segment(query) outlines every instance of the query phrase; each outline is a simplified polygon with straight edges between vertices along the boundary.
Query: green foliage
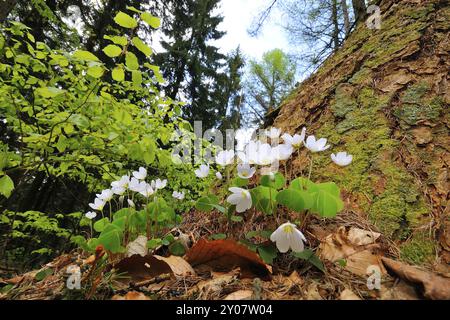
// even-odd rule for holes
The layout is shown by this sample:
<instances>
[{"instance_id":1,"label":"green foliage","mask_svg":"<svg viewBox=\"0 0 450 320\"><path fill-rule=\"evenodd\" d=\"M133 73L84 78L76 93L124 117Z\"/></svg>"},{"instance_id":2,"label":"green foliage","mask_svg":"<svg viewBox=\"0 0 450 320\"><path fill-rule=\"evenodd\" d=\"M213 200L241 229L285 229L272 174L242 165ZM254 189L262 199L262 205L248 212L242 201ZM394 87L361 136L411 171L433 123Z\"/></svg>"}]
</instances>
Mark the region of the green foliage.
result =
<instances>
[{"instance_id":1,"label":"green foliage","mask_svg":"<svg viewBox=\"0 0 450 320\"><path fill-rule=\"evenodd\" d=\"M50 215L46 213L36 211L16 212L5 210L0 215L0 231L3 237L2 240L10 243L3 257L14 259L17 265L22 264L27 264L31 256L36 263L43 263L49 258L54 256L59 252L56 250L61 250L67 242L70 236L70 230L63 227L67 225L77 223L80 213L74 213L68 216L56 215Z\"/></svg>"},{"instance_id":2,"label":"green foliage","mask_svg":"<svg viewBox=\"0 0 450 320\"><path fill-rule=\"evenodd\" d=\"M305 249L304 251L295 253L294 251L292 254L293 256L300 259L304 260L309 263L311 264L321 271L325 273L325 268L322 261L321 261L313 251L309 249Z\"/></svg>"},{"instance_id":3,"label":"green foliage","mask_svg":"<svg viewBox=\"0 0 450 320\"><path fill-rule=\"evenodd\" d=\"M106 37L114 43L103 48L106 54L126 64L107 61L110 68L93 53L79 48L72 54L59 50L53 50L43 43L31 41L27 27L18 22L2 30L7 40L1 52L0 113L5 117L9 128L21 136L22 142L19 147L20 165L22 170L40 171L85 182L90 190L95 190L122 174L130 167L136 167L135 163L144 163L153 167L157 171L171 163L169 141L164 135L185 124L180 117L179 107L169 99L160 96L156 85L160 80L155 66L140 60L132 51L136 43L140 50L149 53L144 42L136 37L110 35ZM126 28L136 27L134 18L124 13L117 13L115 21ZM180 172L186 172L190 165L181 165L173 170L173 182L187 178ZM1 194L10 195L11 180L4 174L1 178ZM12 166L8 165L1 169L7 173ZM164 121L164 117L169 117L170 122ZM116 81L111 83L109 75Z\"/></svg>"},{"instance_id":4,"label":"green foliage","mask_svg":"<svg viewBox=\"0 0 450 320\"><path fill-rule=\"evenodd\" d=\"M266 113L278 107L281 103L294 88L295 84L296 65L281 49L274 49L263 54L262 61L250 61L250 70L249 79L246 81L245 88L248 98L247 104L251 105L251 109L246 112L258 123L262 121Z\"/></svg>"},{"instance_id":5,"label":"green foliage","mask_svg":"<svg viewBox=\"0 0 450 320\"><path fill-rule=\"evenodd\" d=\"M6 175L4 175L4 176L0 178L0 194L8 198L11 194L11 193L14 188L14 183L11 178Z\"/></svg>"}]
</instances>

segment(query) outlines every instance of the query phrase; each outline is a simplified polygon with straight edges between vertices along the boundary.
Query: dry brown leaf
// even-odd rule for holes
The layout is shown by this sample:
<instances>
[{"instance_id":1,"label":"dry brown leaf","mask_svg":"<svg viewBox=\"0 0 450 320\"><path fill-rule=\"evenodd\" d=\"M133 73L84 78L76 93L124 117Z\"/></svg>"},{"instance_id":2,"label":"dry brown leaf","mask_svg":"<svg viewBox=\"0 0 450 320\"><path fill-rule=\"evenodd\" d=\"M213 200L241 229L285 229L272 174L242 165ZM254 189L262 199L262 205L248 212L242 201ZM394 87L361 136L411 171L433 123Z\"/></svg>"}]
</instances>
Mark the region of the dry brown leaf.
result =
<instances>
[{"instance_id":1,"label":"dry brown leaf","mask_svg":"<svg viewBox=\"0 0 450 320\"><path fill-rule=\"evenodd\" d=\"M450 279L439 276L431 272L427 272L401 262L396 261L388 258L383 257L382 260L385 266L396 274L401 278L410 282L422 285L424 290L424 296L430 299L437 300L450 300Z\"/></svg>"},{"instance_id":2,"label":"dry brown leaf","mask_svg":"<svg viewBox=\"0 0 450 320\"><path fill-rule=\"evenodd\" d=\"M115 265L114 264L114 268L120 273L125 273L126 279L123 280L126 282L139 282L151 279L156 277L162 274L172 273L172 270L168 264L164 261L158 259L151 255L143 257L139 255L133 255L133 256L125 258Z\"/></svg>"},{"instance_id":3,"label":"dry brown leaf","mask_svg":"<svg viewBox=\"0 0 450 320\"><path fill-rule=\"evenodd\" d=\"M339 300L361 300L361 298L354 293L354 292L349 289L345 289L341 292Z\"/></svg>"},{"instance_id":4,"label":"dry brown leaf","mask_svg":"<svg viewBox=\"0 0 450 320\"><path fill-rule=\"evenodd\" d=\"M380 294L380 299L383 300L418 300L420 299L414 287L402 280L401 280L390 288L385 287L387 286L381 285Z\"/></svg>"},{"instance_id":5,"label":"dry brown leaf","mask_svg":"<svg viewBox=\"0 0 450 320\"><path fill-rule=\"evenodd\" d=\"M323 300L323 299L319 292L317 283L311 283L308 287L306 295L306 300Z\"/></svg>"},{"instance_id":6,"label":"dry brown leaf","mask_svg":"<svg viewBox=\"0 0 450 320\"><path fill-rule=\"evenodd\" d=\"M83 266L86 265L92 265L96 260L96 256L94 255L89 256L86 260L85 258L83 261Z\"/></svg>"},{"instance_id":7,"label":"dry brown leaf","mask_svg":"<svg viewBox=\"0 0 450 320\"><path fill-rule=\"evenodd\" d=\"M253 296L253 291L251 290L239 290L237 291L232 293L228 295L223 299L225 300L251 300Z\"/></svg>"},{"instance_id":8,"label":"dry brown leaf","mask_svg":"<svg viewBox=\"0 0 450 320\"><path fill-rule=\"evenodd\" d=\"M143 294L144 293L133 291L131 291L129 292L123 296L119 295L114 295L112 298L112 300L152 300Z\"/></svg>"},{"instance_id":9,"label":"dry brown leaf","mask_svg":"<svg viewBox=\"0 0 450 320\"><path fill-rule=\"evenodd\" d=\"M201 281L193 288L189 290L188 295L189 296L198 292L200 292L198 299L204 299L211 296L218 296L223 288L234 282L238 279L240 273L240 269L236 269L230 272L221 274L219 273L214 273L212 279L205 280Z\"/></svg>"},{"instance_id":10,"label":"dry brown leaf","mask_svg":"<svg viewBox=\"0 0 450 320\"><path fill-rule=\"evenodd\" d=\"M376 242L376 241L380 236L382 234L374 232L361 229L353 227L351 227L349 231L347 236L349 241L353 244L358 246L363 245L368 245Z\"/></svg>"},{"instance_id":11,"label":"dry brown leaf","mask_svg":"<svg viewBox=\"0 0 450 320\"><path fill-rule=\"evenodd\" d=\"M370 250L364 250L353 254L346 259L346 264L345 269L354 274L364 277L367 275L367 271L369 266L378 266L382 274L386 274L386 271L381 261L380 256L374 253Z\"/></svg>"},{"instance_id":12,"label":"dry brown leaf","mask_svg":"<svg viewBox=\"0 0 450 320\"><path fill-rule=\"evenodd\" d=\"M232 270L238 267L241 271L241 276L244 278L249 278L258 277L264 280L270 280L271 277L269 268L255 252L253 252L246 247L233 240L218 240L208 241L204 239L200 239L188 252L185 259L194 267L199 265L206 264L215 270L226 271Z\"/></svg>"},{"instance_id":13,"label":"dry brown leaf","mask_svg":"<svg viewBox=\"0 0 450 320\"><path fill-rule=\"evenodd\" d=\"M293 285L297 285L300 286L304 284L304 280L300 277L297 271L296 270L291 273L291 274L288 278L288 279Z\"/></svg>"},{"instance_id":14,"label":"dry brown leaf","mask_svg":"<svg viewBox=\"0 0 450 320\"><path fill-rule=\"evenodd\" d=\"M147 245L148 239L146 236L140 235L133 241L129 243L128 244L126 248L126 256L129 257L133 255L137 254L143 257L147 255L148 254L148 250Z\"/></svg>"},{"instance_id":15,"label":"dry brown leaf","mask_svg":"<svg viewBox=\"0 0 450 320\"><path fill-rule=\"evenodd\" d=\"M327 260L334 262L347 257L357 252L357 249L352 245L348 239L346 232L345 227L339 227L336 232L325 237L321 243L319 247L320 257Z\"/></svg>"},{"instance_id":16,"label":"dry brown leaf","mask_svg":"<svg viewBox=\"0 0 450 320\"><path fill-rule=\"evenodd\" d=\"M191 265L182 258L177 256L161 257L163 256L154 255L155 258L162 261L166 262L169 266L174 274L178 277L185 277L191 275L196 275L195 271L194 270Z\"/></svg>"},{"instance_id":17,"label":"dry brown leaf","mask_svg":"<svg viewBox=\"0 0 450 320\"><path fill-rule=\"evenodd\" d=\"M378 245L374 243L380 236L380 234L353 227L347 231L345 227L339 227L336 232L327 236L322 242L319 247L319 254L321 258L334 262L342 259L346 259L345 269L350 272L363 277L367 276L367 268L374 265L379 267L380 270L384 275L386 272L378 254L374 253L374 249Z\"/></svg>"}]
</instances>

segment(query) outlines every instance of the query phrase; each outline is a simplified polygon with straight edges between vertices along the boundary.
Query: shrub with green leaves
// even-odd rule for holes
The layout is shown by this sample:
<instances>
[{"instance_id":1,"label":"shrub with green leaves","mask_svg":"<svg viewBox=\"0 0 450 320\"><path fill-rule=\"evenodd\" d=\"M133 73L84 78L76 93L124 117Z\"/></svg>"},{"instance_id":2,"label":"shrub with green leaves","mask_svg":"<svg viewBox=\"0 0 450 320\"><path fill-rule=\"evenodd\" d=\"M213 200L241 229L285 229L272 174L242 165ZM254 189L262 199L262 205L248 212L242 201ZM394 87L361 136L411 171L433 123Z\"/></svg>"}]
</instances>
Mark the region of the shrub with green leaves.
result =
<instances>
[{"instance_id":1,"label":"shrub with green leaves","mask_svg":"<svg viewBox=\"0 0 450 320\"><path fill-rule=\"evenodd\" d=\"M104 36L111 43L102 48L108 61L101 61L96 55L81 48L73 52L51 49L44 43L35 40L31 29L19 22L9 21L0 27L0 120L7 130L7 135L0 140L0 207L3 212L8 206L8 199L26 183L26 179L42 173L47 177L63 178L67 181L76 181L83 184L91 192L104 188L111 182L135 168L144 165L149 169L149 174L156 176L162 173L170 180L171 188L181 189L191 185L192 196L204 189L206 184L196 183L191 164L174 165L171 159L172 135L175 130L191 130L189 123L182 119L182 105L161 94L158 88L164 81L158 67L151 63L152 48L138 34L139 25L146 24L155 29L160 23L158 18L130 7L128 12L120 12L115 15L116 30L122 30L124 34ZM187 205L179 204L177 208L184 209Z\"/></svg>"}]
</instances>

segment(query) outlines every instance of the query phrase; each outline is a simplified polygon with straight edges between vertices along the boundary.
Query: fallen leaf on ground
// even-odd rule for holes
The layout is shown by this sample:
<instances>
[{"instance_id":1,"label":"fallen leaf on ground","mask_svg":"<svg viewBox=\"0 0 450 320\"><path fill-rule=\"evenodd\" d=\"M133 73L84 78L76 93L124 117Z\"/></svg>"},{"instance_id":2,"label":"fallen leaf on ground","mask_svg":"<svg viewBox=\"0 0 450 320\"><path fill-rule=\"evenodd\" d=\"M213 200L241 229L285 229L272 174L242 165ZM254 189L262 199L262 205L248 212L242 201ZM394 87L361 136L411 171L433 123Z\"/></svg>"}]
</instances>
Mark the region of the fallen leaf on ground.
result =
<instances>
[{"instance_id":1,"label":"fallen leaf on ground","mask_svg":"<svg viewBox=\"0 0 450 320\"><path fill-rule=\"evenodd\" d=\"M361 300L359 296L357 296L354 292L349 289L345 289L341 292L339 300Z\"/></svg>"},{"instance_id":2,"label":"fallen leaf on ground","mask_svg":"<svg viewBox=\"0 0 450 320\"><path fill-rule=\"evenodd\" d=\"M306 300L323 300L323 299L319 292L317 283L311 283L308 287L306 295Z\"/></svg>"},{"instance_id":3,"label":"fallen leaf on ground","mask_svg":"<svg viewBox=\"0 0 450 320\"><path fill-rule=\"evenodd\" d=\"M386 274L386 271L381 261L380 256L374 253L370 250L364 250L353 254L346 259L346 264L345 269L355 274L364 277L368 274L367 273L368 267L373 266L378 266L382 274Z\"/></svg>"},{"instance_id":4,"label":"fallen leaf on ground","mask_svg":"<svg viewBox=\"0 0 450 320\"><path fill-rule=\"evenodd\" d=\"M304 280L299 276L297 271L293 271L289 277L287 279L294 285L298 285L300 286L304 284Z\"/></svg>"},{"instance_id":5,"label":"fallen leaf on ground","mask_svg":"<svg viewBox=\"0 0 450 320\"><path fill-rule=\"evenodd\" d=\"M385 285L381 285L380 294L380 299L383 300L418 300L420 299L414 287L402 280L401 280L396 283L390 288L386 287Z\"/></svg>"},{"instance_id":6,"label":"fallen leaf on ground","mask_svg":"<svg viewBox=\"0 0 450 320\"><path fill-rule=\"evenodd\" d=\"M112 300L150 300L149 298L142 293L140 292L132 291L130 292L129 292L123 296L119 295L114 295L112 298Z\"/></svg>"},{"instance_id":7,"label":"fallen leaf on ground","mask_svg":"<svg viewBox=\"0 0 450 320\"><path fill-rule=\"evenodd\" d=\"M188 296L192 296L194 294L199 293L198 299L205 299L214 297L218 297L218 296L223 289L224 288L238 279L240 273L240 269L235 269L230 272L226 273L213 273L213 279L203 280L197 283L195 287L189 290Z\"/></svg>"},{"instance_id":8,"label":"fallen leaf on ground","mask_svg":"<svg viewBox=\"0 0 450 320\"><path fill-rule=\"evenodd\" d=\"M427 272L401 262L397 261L387 258L383 257L382 260L385 266L396 274L401 278L410 282L422 285L424 290L423 295L427 298L435 300L450 300L450 279L439 276L431 272Z\"/></svg>"},{"instance_id":9,"label":"fallen leaf on ground","mask_svg":"<svg viewBox=\"0 0 450 320\"><path fill-rule=\"evenodd\" d=\"M264 280L270 280L271 277L269 268L256 253L250 250L246 247L233 240L226 239L209 241L201 238L188 252L185 259L194 267L200 265L206 264L210 266L215 270L226 271L232 270L239 267L241 271L241 277L246 278L251 278L258 277Z\"/></svg>"},{"instance_id":10,"label":"fallen leaf on ground","mask_svg":"<svg viewBox=\"0 0 450 320\"><path fill-rule=\"evenodd\" d=\"M228 295L223 299L225 300L251 300L253 296L253 291L251 290L239 290L237 291L232 293Z\"/></svg>"},{"instance_id":11,"label":"fallen leaf on ground","mask_svg":"<svg viewBox=\"0 0 450 320\"><path fill-rule=\"evenodd\" d=\"M133 255L133 256L125 258L115 265L114 264L114 268L120 273L125 273L124 276L129 278L122 280L124 281L139 282L151 279L156 277L162 274L172 273L172 270L167 262L158 259L152 255L148 255L144 257L137 255Z\"/></svg>"},{"instance_id":12,"label":"fallen leaf on ground","mask_svg":"<svg viewBox=\"0 0 450 320\"><path fill-rule=\"evenodd\" d=\"M348 232L348 240L353 244L358 246L361 245L368 245L376 242L376 241L380 236L382 234L353 227L352 227Z\"/></svg>"},{"instance_id":13,"label":"fallen leaf on ground","mask_svg":"<svg viewBox=\"0 0 450 320\"><path fill-rule=\"evenodd\" d=\"M147 255L148 253L147 243L148 239L146 236L140 235L133 241L129 243L128 244L126 248L126 256L129 257L134 255L137 254L143 257Z\"/></svg>"},{"instance_id":14,"label":"fallen leaf on ground","mask_svg":"<svg viewBox=\"0 0 450 320\"><path fill-rule=\"evenodd\" d=\"M367 270L369 266L377 266L382 274L387 273L380 259L380 255L376 253L378 245L374 242L380 237L380 233L375 233L357 228L351 228L347 231L345 227L339 227L336 232L325 237L319 247L320 258L335 262L341 260L345 261L344 269L352 273L363 277L367 277Z\"/></svg>"},{"instance_id":15,"label":"fallen leaf on ground","mask_svg":"<svg viewBox=\"0 0 450 320\"><path fill-rule=\"evenodd\" d=\"M161 257L163 256L154 255L155 258L165 262L168 264L175 276L179 277L183 277L191 275L196 275L195 271L194 270L191 265L182 258L177 256Z\"/></svg>"}]
</instances>

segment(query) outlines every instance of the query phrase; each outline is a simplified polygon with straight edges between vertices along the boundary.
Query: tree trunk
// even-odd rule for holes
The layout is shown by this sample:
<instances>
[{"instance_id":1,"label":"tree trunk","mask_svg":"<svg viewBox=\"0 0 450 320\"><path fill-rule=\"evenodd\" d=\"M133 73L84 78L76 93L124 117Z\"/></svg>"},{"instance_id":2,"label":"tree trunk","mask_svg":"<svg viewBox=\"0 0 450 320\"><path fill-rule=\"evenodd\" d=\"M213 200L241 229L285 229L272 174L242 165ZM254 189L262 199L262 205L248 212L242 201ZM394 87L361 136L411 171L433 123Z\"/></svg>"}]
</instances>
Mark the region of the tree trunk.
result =
<instances>
[{"instance_id":1,"label":"tree trunk","mask_svg":"<svg viewBox=\"0 0 450 320\"><path fill-rule=\"evenodd\" d=\"M333 50L336 51L338 50L339 46L339 32L338 13L338 7L337 0L333 0L332 3L332 14L333 34Z\"/></svg>"},{"instance_id":2,"label":"tree trunk","mask_svg":"<svg viewBox=\"0 0 450 320\"><path fill-rule=\"evenodd\" d=\"M0 0L0 23L3 23L7 18L9 14L14 8L17 2L17 0Z\"/></svg>"},{"instance_id":3,"label":"tree trunk","mask_svg":"<svg viewBox=\"0 0 450 320\"><path fill-rule=\"evenodd\" d=\"M355 21L358 22L362 21L365 18L367 9L366 7L365 0L352 0L352 3L355 17Z\"/></svg>"},{"instance_id":4,"label":"tree trunk","mask_svg":"<svg viewBox=\"0 0 450 320\"><path fill-rule=\"evenodd\" d=\"M341 0L342 14L343 14L344 26L345 35L346 35L347 37L350 32L350 20L349 16L348 7L346 0Z\"/></svg>"},{"instance_id":5,"label":"tree trunk","mask_svg":"<svg viewBox=\"0 0 450 320\"><path fill-rule=\"evenodd\" d=\"M301 85L279 109L271 115L273 121L266 122L292 134L306 126L308 134L326 138L332 146L332 151L314 154L314 169L313 176L316 181L335 181L340 187L349 212L356 212L362 220L364 216L387 237L398 242L402 258L417 264L433 261L436 248L442 261L450 263L450 225L447 208L449 183L450 149L448 141L450 124L448 108L450 101L448 69L450 65L448 31L450 24L448 17L448 6L443 6L441 0L432 0L421 2L410 0L382 0L379 5L385 21L389 21L389 26L373 32L368 31L366 25L361 23L336 53L325 61L321 68ZM292 160L293 170L292 178L308 172L308 152L303 149L297 158ZM338 168L330 160L330 152L348 151L353 157L353 163L345 168Z\"/></svg>"}]
</instances>

